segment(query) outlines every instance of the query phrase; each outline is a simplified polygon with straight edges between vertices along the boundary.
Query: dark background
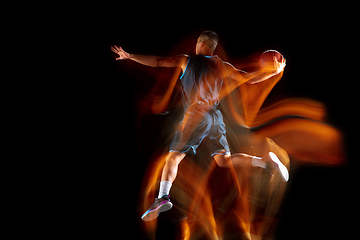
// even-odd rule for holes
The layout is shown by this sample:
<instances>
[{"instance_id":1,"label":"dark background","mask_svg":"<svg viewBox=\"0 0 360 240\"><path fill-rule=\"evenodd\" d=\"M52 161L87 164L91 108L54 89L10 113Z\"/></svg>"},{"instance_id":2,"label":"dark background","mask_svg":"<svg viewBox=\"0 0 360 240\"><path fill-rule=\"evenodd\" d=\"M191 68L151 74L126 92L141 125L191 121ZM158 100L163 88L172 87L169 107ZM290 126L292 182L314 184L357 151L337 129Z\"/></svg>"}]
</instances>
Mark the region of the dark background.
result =
<instances>
[{"instance_id":1,"label":"dark background","mask_svg":"<svg viewBox=\"0 0 360 240\"><path fill-rule=\"evenodd\" d=\"M351 19L340 19L332 12L301 6L297 8L294 4L281 11L271 8L261 12L255 8L240 4L223 7L211 6L197 8L180 6L166 10L153 4L139 6L131 3L132 7L111 6L103 12L95 9L82 21L88 29L83 58L86 64L81 64L82 74L73 88L75 98L70 109L78 118L72 125L75 138L84 139L81 150L89 158L81 161L82 174L73 191L81 200L75 204L76 208L75 215L84 222L82 230L89 235L98 235L100 239L133 235L132 239L141 239L145 237L140 227L139 202L138 197L143 175L159 140L157 136L166 117L157 115L139 116L137 109L140 99L147 94L155 81L157 70L152 70L131 61L115 61L117 55L110 51L110 46L115 44L121 46L128 52L166 56L170 53L183 53L175 48L184 38L194 35L193 48L197 37L203 30L214 30L220 37L220 42L231 62L248 58L254 53L260 53L268 49L276 49L286 57L287 65L282 79L275 87L265 103L288 97L304 97L323 102L328 110L328 123L340 129L344 135L344 143L348 162L339 167L300 166L290 172L290 178L277 231L277 239L344 239L355 231L351 226L353 210L356 206L353 184L355 153L355 118L357 103L355 86L357 82L352 73L353 39L351 34L354 30ZM162 220L160 214L159 229L167 230L167 239L172 239L173 225Z\"/></svg>"}]
</instances>

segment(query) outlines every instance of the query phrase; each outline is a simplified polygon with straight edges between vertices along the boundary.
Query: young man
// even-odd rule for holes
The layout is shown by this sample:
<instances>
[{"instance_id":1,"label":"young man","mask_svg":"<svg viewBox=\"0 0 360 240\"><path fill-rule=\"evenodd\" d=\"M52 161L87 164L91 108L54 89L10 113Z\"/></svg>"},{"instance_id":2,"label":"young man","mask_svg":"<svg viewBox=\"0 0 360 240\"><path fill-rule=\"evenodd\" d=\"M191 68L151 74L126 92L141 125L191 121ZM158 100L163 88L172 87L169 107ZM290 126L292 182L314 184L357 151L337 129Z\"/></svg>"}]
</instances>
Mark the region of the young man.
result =
<instances>
[{"instance_id":1,"label":"young man","mask_svg":"<svg viewBox=\"0 0 360 240\"><path fill-rule=\"evenodd\" d=\"M210 31L205 31L198 37L196 45L196 56L180 55L172 57L147 56L127 53L120 47L115 46L110 49L120 56L115 60L122 60L129 59L137 62L141 64L153 67L179 67L183 70L180 79L182 82L182 99L185 112L183 118L178 127L170 147L162 173L158 198L156 198L154 204L143 214L142 219L148 221L155 219L159 214L172 208L169 192L178 170L178 166L187 153L191 153L196 154L197 148L206 137L209 140L207 146L213 158L220 167L241 166L249 166L260 167L268 170L270 165L278 171L284 181L288 180L289 174L287 168L283 165L275 154L270 151L266 158L257 157L241 153L231 155L229 146L227 141L225 125L223 121L222 113L217 108L219 102L223 96L222 87L225 78L229 78L235 81L239 81L239 85L247 82L252 84L263 81L282 72L285 66L285 58L282 62L278 62L274 58L274 68L252 73L247 73L234 67L230 64L223 61L213 54L219 39L217 33Z\"/></svg>"}]
</instances>

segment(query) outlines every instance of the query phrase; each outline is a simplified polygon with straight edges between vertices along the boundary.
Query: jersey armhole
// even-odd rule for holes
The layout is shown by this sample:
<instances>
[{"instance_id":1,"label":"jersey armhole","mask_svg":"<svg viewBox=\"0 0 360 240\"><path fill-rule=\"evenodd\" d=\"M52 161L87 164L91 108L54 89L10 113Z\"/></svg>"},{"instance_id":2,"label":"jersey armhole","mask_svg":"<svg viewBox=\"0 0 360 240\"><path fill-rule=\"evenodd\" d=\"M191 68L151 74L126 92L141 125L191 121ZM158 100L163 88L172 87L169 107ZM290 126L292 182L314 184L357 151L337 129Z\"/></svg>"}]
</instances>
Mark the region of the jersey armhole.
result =
<instances>
[{"instance_id":1,"label":"jersey armhole","mask_svg":"<svg viewBox=\"0 0 360 240\"><path fill-rule=\"evenodd\" d=\"M190 56L189 59L185 68L185 69L182 74L180 78L180 81L182 79L187 69L188 65L190 61Z\"/></svg>"}]
</instances>

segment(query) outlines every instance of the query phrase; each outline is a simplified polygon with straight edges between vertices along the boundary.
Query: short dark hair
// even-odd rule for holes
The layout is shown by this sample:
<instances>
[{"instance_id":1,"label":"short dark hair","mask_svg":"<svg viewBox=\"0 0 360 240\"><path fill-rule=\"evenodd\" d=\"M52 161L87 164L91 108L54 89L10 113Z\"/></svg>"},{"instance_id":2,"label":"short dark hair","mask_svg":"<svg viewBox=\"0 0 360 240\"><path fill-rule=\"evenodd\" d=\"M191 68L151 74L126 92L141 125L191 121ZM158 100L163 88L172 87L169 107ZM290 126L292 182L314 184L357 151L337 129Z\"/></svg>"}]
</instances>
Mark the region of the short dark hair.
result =
<instances>
[{"instance_id":1,"label":"short dark hair","mask_svg":"<svg viewBox=\"0 0 360 240\"><path fill-rule=\"evenodd\" d=\"M216 49L219 39L218 35L215 32L209 30L202 32L200 35L200 41L204 42L213 52Z\"/></svg>"}]
</instances>

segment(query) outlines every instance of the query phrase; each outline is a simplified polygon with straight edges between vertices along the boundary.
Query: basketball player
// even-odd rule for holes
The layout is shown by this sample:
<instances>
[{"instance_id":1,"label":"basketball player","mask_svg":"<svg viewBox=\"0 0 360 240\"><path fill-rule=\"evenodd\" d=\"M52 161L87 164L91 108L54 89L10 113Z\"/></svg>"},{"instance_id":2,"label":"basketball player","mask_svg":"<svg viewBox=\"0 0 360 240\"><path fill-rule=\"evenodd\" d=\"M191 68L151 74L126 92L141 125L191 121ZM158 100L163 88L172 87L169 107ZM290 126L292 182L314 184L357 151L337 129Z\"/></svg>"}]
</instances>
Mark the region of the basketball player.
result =
<instances>
[{"instance_id":1,"label":"basketball player","mask_svg":"<svg viewBox=\"0 0 360 240\"><path fill-rule=\"evenodd\" d=\"M173 182L177 176L178 166L184 157L189 153L196 154L197 147L207 138L209 142L207 146L213 158L220 167L241 166L247 166L260 167L270 171L276 169L284 181L288 180L289 174L287 169L273 152L269 152L268 156L263 158L240 153L231 155L226 136L226 131L222 114L217 107L220 100L223 83L225 78L229 78L235 81L240 81L239 85L246 82L253 84L266 80L282 72L285 66L285 58L282 62L278 62L274 57L274 69L267 71L248 73L237 69L229 63L223 61L213 54L219 39L217 34L212 31L204 31L197 39L195 56L181 55L170 57L149 56L128 53L118 46L111 47L112 51L120 56L115 60L123 60L128 59L152 67L179 67L183 70L180 79L182 82L182 99L185 112L183 118L178 127L170 147L162 173L159 193L153 205L143 214L142 219L148 221L155 219L159 214L172 208L169 192Z\"/></svg>"}]
</instances>

